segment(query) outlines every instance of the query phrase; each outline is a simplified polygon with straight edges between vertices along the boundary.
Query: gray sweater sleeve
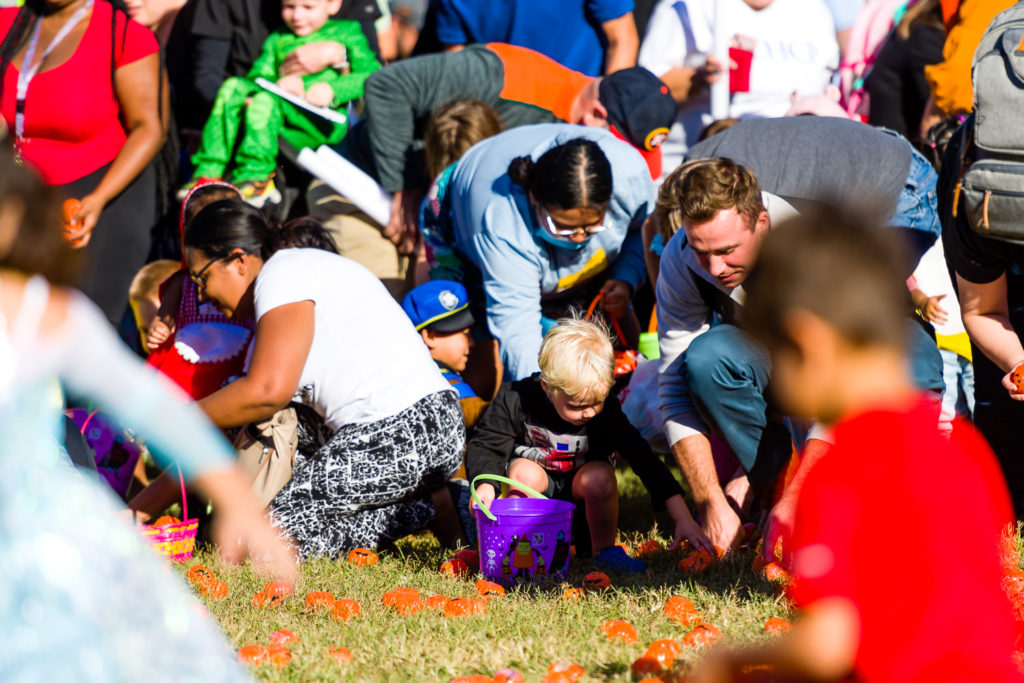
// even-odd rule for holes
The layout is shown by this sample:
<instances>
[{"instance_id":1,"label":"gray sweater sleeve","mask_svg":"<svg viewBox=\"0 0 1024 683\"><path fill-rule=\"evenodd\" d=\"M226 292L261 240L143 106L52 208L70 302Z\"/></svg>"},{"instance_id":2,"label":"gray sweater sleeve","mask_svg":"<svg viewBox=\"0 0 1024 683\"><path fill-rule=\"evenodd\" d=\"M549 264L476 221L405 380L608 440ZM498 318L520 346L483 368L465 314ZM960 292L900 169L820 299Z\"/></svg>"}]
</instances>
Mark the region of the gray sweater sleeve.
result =
<instances>
[{"instance_id":1,"label":"gray sweater sleeve","mask_svg":"<svg viewBox=\"0 0 1024 683\"><path fill-rule=\"evenodd\" d=\"M494 53L482 46L472 46L455 53L441 53L403 60L387 66L372 74L365 84L365 118L371 152L380 183L389 193L426 184L428 180L416 159L417 148L416 140L430 114L439 107L461 98L473 98L494 106L504 85L504 69L501 61Z\"/></svg>"}]
</instances>

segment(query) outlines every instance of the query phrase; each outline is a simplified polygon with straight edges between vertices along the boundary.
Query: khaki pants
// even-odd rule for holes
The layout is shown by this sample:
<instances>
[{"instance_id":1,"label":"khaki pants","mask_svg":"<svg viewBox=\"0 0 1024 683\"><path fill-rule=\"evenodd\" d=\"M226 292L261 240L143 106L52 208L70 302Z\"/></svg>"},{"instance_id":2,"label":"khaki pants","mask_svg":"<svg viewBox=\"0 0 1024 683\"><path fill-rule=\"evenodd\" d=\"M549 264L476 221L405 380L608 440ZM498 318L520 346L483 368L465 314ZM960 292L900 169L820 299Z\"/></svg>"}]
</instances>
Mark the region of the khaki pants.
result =
<instances>
[{"instance_id":1,"label":"khaki pants","mask_svg":"<svg viewBox=\"0 0 1024 683\"><path fill-rule=\"evenodd\" d=\"M319 180L314 180L307 193L307 201L311 215L321 221L333 238L341 254L361 264L378 277L396 300L400 301L413 286L413 257L399 254L395 245L382 234L382 227L348 200L335 193L329 186Z\"/></svg>"}]
</instances>

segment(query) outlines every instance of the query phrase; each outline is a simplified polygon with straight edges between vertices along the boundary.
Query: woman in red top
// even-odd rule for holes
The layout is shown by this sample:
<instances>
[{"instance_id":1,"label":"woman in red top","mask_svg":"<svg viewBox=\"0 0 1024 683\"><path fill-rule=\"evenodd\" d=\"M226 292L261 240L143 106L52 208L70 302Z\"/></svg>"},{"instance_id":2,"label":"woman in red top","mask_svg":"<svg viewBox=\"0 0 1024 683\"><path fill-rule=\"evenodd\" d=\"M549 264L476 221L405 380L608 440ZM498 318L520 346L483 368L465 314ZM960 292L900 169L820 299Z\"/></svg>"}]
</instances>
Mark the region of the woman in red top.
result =
<instances>
[{"instance_id":1,"label":"woman in red top","mask_svg":"<svg viewBox=\"0 0 1024 683\"><path fill-rule=\"evenodd\" d=\"M0 114L14 135L17 155L39 172L48 184L62 187L64 196L81 200L81 206L66 236L75 247L84 248L84 271L80 285L116 326L125 311L130 280L148 255L151 228L156 218L154 173L148 166L166 137L162 109L160 66L157 41L151 32L128 18L122 0L26 0L23 8L0 9Z\"/></svg>"}]
</instances>

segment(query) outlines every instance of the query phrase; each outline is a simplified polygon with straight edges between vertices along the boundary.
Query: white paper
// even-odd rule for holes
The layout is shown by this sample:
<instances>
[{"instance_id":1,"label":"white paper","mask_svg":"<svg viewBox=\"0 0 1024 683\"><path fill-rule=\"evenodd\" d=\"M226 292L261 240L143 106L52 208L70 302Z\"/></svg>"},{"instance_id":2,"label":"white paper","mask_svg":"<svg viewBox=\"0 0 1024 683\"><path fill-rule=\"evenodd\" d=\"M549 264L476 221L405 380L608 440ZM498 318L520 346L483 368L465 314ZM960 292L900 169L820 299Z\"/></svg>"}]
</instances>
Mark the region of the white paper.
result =
<instances>
[{"instance_id":1,"label":"white paper","mask_svg":"<svg viewBox=\"0 0 1024 683\"><path fill-rule=\"evenodd\" d=\"M386 191L370 176L326 145L322 145L315 151L308 148L301 150L298 156L298 163L315 176L319 178L341 195L349 200L376 222L382 226L388 223L391 211L392 195Z\"/></svg>"},{"instance_id":2,"label":"white paper","mask_svg":"<svg viewBox=\"0 0 1024 683\"><path fill-rule=\"evenodd\" d=\"M259 76L254 82L262 88L298 107L302 108L329 121L340 125L345 124L348 120L346 114L336 110L325 107L314 106L304 99L282 89L272 82Z\"/></svg>"},{"instance_id":3,"label":"white paper","mask_svg":"<svg viewBox=\"0 0 1024 683\"><path fill-rule=\"evenodd\" d=\"M710 86L711 114L712 118L717 121L729 117L730 94L730 62L728 54L730 39L726 18L727 12L720 11L718 6L721 0L717 0L712 4L715 8L713 20L714 42L712 51L724 72L720 78Z\"/></svg>"}]
</instances>

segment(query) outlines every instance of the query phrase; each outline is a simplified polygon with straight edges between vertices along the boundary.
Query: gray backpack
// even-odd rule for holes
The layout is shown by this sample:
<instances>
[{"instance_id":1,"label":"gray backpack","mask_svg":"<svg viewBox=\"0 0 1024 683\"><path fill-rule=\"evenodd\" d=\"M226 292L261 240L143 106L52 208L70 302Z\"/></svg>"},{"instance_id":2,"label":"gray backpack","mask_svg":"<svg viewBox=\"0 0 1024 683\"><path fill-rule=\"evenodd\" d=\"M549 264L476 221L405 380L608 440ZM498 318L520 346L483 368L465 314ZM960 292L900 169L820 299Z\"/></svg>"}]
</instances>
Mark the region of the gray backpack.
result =
<instances>
[{"instance_id":1,"label":"gray backpack","mask_svg":"<svg viewBox=\"0 0 1024 683\"><path fill-rule=\"evenodd\" d=\"M963 157L953 207L954 217L962 194L967 219L973 229L981 235L1007 241L1024 243L1024 0L996 16L985 32L974 56L972 68L975 118L973 129L969 133L974 145L964 145L962 154L966 157L969 148L973 147L973 163Z\"/></svg>"}]
</instances>

